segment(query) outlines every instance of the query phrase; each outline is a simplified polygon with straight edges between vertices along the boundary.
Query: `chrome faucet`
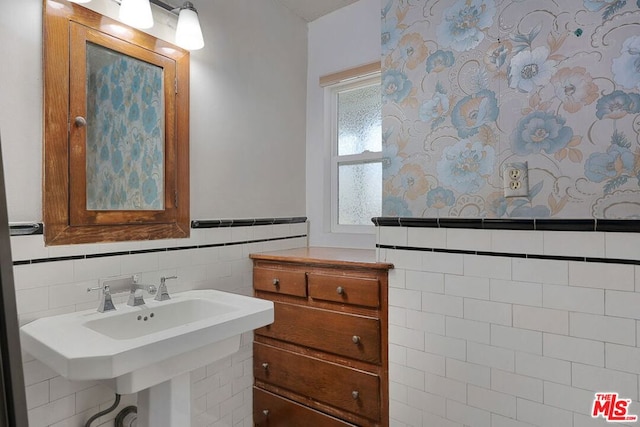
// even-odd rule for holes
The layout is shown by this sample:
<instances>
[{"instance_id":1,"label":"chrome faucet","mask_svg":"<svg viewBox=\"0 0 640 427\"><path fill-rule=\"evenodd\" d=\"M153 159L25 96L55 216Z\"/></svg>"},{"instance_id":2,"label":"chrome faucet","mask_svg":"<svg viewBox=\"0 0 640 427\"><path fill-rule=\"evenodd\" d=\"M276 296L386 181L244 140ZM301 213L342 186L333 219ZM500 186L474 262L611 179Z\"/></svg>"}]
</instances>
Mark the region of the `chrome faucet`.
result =
<instances>
[{"instance_id":1,"label":"chrome faucet","mask_svg":"<svg viewBox=\"0 0 640 427\"><path fill-rule=\"evenodd\" d=\"M115 306L112 300L110 289L109 285L103 284L104 285L93 288L87 288L87 292L89 292L97 290L101 290L100 300L99 305L97 311L102 312L116 310Z\"/></svg>"},{"instance_id":2,"label":"chrome faucet","mask_svg":"<svg viewBox=\"0 0 640 427\"><path fill-rule=\"evenodd\" d=\"M173 279L177 279L177 276L170 276L166 277L162 276L160 280L160 285L158 290L154 299L156 301L164 301L170 299L166 285L166 280Z\"/></svg>"},{"instance_id":3,"label":"chrome faucet","mask_svg":"<svg viewBox=\"0 0 640 427\"><path fill-rule=\"evenodd\" d=\"M148 293L152 295L156 294L157 290L156 285L145 285L139 284L137 276L134 276L133 282L132 282L130 290L129 298L126 305L133 306L139 306L145 304L143 296L140 291L145 289Z\"/></svg>"}]
</instances>

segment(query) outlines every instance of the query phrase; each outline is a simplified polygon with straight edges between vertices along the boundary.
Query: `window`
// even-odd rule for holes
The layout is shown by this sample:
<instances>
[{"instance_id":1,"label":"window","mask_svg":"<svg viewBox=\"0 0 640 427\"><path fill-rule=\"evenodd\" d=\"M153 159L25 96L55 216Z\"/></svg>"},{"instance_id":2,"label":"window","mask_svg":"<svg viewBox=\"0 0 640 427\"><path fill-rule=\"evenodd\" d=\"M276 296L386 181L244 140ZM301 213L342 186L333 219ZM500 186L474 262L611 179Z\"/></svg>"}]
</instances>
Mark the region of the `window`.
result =
<instances>
[{"instance_id":1,"label":"window","mask_svg":"<svg viewBox=\"0 0 640 427\"><path fill-rule=\"evenodd\" d=\"M380 76L379 72L362 77L351 78L348 82L336 83L326 87L330 109L331 181L331 232L374 233L374 228L370 218L381 215L382 176L381 92Z\"/></svg>"}]
</instances>

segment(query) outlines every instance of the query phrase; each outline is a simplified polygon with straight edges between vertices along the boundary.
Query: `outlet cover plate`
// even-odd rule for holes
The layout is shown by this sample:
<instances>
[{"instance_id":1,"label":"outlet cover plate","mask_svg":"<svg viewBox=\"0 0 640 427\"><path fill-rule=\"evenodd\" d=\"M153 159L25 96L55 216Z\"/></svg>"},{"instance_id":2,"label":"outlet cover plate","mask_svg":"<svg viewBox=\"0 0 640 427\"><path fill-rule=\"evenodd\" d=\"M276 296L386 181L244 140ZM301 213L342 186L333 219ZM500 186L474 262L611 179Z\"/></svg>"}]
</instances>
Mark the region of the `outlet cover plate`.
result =
<instances>
[{"instance_id":1,"label":"outlet cover plate","mask_svg":"<svg viewBox=\"0 0 640 427\"><path fill-rule=\"evenodd\" d=\"M505 197L527 197L529 193L528 174L528 162L515 162L513 163L505 163L503 166L503 171L504 193Z\"/></svg>"}]
</instances>

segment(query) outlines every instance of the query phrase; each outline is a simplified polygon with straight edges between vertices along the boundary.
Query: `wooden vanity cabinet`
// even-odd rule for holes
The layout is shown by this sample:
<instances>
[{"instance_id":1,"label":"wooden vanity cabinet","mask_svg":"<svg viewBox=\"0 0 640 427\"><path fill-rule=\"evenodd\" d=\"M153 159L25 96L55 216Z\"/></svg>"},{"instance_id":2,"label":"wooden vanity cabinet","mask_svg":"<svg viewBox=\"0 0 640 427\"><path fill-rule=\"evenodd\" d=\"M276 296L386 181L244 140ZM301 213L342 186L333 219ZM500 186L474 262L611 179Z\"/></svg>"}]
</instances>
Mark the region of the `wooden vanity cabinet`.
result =
<instances>
[{"instance_id":1,"label":"wooden vanity cabinet","mask_svg":"<svg viewBox=\"0 0 640 427\"><path fill-rule=\"evenodd\" d=\"M389 425L388 402L388 344L387 340L388 314L387 308L388 272L392 264L375 262L375 251L325 248L302 248L292 250L251 254L253 261L253 279L255 296L274 301L274 323L255 331L253 365L255 381L254 390L254 422L256 426L301 427L366 426L385 427Z\"/></svg>"}]
</instances>

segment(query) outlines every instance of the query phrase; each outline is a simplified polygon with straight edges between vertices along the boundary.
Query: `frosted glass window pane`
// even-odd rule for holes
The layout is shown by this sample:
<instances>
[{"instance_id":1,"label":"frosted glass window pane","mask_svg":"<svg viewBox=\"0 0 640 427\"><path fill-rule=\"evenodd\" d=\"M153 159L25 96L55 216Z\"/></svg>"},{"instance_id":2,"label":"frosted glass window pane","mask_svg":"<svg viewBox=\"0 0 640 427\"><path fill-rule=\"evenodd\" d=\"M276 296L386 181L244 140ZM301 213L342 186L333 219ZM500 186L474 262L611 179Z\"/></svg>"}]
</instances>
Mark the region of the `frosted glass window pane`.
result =
<instances>
[{"instance_id":1,"label":"frosted glass window pane","mask_svg":"<svg viewBox=\"0 0 640 427\"><path fill-rule=\"evenodd\" d=\"M373 152L381 151L381 86L379 84L338 93L338 155L345 155L360 154L367 150Z\"/></svg>"},{"instance_id":2,"label":"frosted glass window pane","mask_svg":"<svg viewBox=\"0 0 640 427\"><path fill-rule=\"evenodd\" d=\"M338 214L338 224L343 225L371 225L371 218L381 216L381 210L382 178L382 162L371 162L373 163L349 164L343 164L338 166L338 183L339 187Z\"/></svg>"}]
</instances>

